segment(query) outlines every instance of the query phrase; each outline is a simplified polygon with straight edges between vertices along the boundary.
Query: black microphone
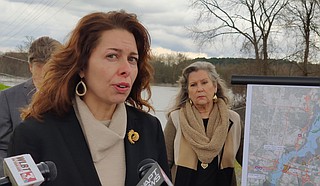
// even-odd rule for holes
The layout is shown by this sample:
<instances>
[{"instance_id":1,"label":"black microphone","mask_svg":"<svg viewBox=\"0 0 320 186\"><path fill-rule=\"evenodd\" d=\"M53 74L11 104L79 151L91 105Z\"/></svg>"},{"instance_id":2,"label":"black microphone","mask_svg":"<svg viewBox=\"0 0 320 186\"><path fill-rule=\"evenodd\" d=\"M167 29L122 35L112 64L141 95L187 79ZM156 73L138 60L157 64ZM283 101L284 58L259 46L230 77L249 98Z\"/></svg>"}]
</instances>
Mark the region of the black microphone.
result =
<instances>
[{"instance_id":1,"label":"black microphone","mask_svg":"<svg viewBox=\"0 0 320 186\"><path fill-rule=\"evenodd\" d=\"M57 176L57 169L55 163L51 161L40 162L39 164L35 164L30 154L25 154L7 158L4 159L4 172L6 177L0 178L0 186L37 186L44 182L53 181Z\"/></svg>"},{"instance_id":2,"label":"black microphone","mask_svg":"<svg viewBox=\"0 0 320 186\"><path fill-rule=\"evenodd\" d=\"M163 184L161 183L166 183L167 186L173 186L173 184L165 173L160 166L155 160L149 158L141 161L138 165L137 171L140 179L141 179L137 185L135 186L160 186Z\"/></svg>"}]
</instances>

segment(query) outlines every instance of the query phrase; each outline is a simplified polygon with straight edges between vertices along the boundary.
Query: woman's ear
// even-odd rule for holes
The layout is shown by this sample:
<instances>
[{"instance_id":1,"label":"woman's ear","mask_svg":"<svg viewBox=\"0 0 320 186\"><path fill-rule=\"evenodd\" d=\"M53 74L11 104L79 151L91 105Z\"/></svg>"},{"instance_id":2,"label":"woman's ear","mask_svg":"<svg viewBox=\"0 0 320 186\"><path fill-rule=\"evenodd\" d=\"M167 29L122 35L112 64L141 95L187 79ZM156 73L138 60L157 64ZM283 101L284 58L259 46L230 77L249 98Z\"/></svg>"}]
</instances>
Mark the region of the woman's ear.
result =
<instances>
[{"instance_id":1,"label":"woman's ear","mask_svg":"<svg viewBox=\"0 0 320 186\"><path fill-rule=\"evenodd\" d=\"M219 87L221 86L216 82L215 84L216 84L215 88L215 92L217 92Z\"/></svg>"},{"instance_id":2,"label":"woman's ear","mask_svg":"<svg viewBox=\"0 0 320 186\"><path fill-rule=\"evenodd\" d=\"M84 71L82 70L80 70L79 74L78 74L82 80L83 76L84 78Z\"/></svg>"}]
</instances>

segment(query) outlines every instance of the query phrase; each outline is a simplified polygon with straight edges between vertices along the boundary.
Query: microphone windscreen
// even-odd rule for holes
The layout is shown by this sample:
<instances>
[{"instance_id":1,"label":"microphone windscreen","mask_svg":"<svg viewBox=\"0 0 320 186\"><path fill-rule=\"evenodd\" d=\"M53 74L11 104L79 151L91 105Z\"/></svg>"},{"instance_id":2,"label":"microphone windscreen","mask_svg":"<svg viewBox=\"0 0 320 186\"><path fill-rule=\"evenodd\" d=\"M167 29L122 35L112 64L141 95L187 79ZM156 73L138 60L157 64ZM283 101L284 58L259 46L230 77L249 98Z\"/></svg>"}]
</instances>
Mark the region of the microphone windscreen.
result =
<instances>
[{"instance_id":1,"label":"microphone windscreen","mask_svg":"<svg viewBox=\"0 0 320 186\"><path fill-rule=\"evenodd\" d=\"M45 162L48 166L50 173L50 177L49 175L48 181L52 181L52 180L56 179L57 175L57 169L55 163L51 161L45 161Z\"/></svg>"},{"instance_id":2,"label":"microphone windscreen","mask_svg":"<svg viewBox=\"0 0 320 186\"><path fill-rule=\"evenodd\" d=\"M148 171L156 162L156 161L150 158L149 158L142 160L138 165L137 169L137 173L138 173L140 180Z\"/></svg>"},{"instance_id":3,"label":"microphone windscreen","mask_svg":"<svg viewBox=\"0 0 320 186\"><path fill-rule=\"evenodd\" d=\"M51 161L47 161L43 162L40 162L37 166L43 176L45 180L46 181L50 181L54 180L57 176L57 169L55 163Z\"/></svg>"}]
</instances>

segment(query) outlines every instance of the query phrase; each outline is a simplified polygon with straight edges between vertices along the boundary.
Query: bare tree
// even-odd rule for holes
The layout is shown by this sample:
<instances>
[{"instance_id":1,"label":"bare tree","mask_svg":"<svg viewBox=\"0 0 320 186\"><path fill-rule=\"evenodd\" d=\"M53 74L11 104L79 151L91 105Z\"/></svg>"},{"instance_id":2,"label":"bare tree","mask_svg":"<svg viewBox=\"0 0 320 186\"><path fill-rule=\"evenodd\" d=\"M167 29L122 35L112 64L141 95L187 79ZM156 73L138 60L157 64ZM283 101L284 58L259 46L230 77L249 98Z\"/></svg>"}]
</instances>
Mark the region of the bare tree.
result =
<instances>
[{"instance_id":1,"label":"bare tree","mask_svg":"<svg viewBox=\"0 0 320 186\"><path fill-rule=\"evenodd\" d=\"M283 17L285 21L285 26L287 29L291 29L296 33L298 38L297 41L301 41L301 43L296 43L297 47L296 51L293 51L293 54L290 55L290 57L299 58L298 61L302 61L302 66L299 66L302 71L304 76L308 76L310 73L308 69L309 59L313 57L310 56L310 50L315 50L314 54L318 53L320 50L319 46L316 45L317 39L311 39L314 38L320 37L320 0L291 0L285 10Z\"/></svg>"},{"instance_id":2,"label":"bare tree","mask_svg":"<svg viewBox=\"0 0 320 186\"><path fill-rule=\"evenodd\" d=\"M21 44L20 44L17 46L18 52L22 52L20 53L24 52L27 53L32 43L35 39L33 36L25 36L25 40L21 42L23 43Z\"/></svg>"},{"instance_id":3,"label":"bare tree","mask_svg":"<svg viewBox=\"0 0 320 186\"><path fill-rule=\"evenodd\" d=\"M252 48L257 62L262 62L262 73L266 75L268 71L268 48L270 45L270 36L274 23L280 12L287 4L289 0L275 0L271 1L263 0L192 0L192 6L199 9L199 14L198 23L210 23L208 27L203 29L196 26L190 29L194 38L201 46L209 42L212 42L216 37L227 35L239 35L244 37L245 39L241 48L248 51Z\"/></svg>"}]
</instances>

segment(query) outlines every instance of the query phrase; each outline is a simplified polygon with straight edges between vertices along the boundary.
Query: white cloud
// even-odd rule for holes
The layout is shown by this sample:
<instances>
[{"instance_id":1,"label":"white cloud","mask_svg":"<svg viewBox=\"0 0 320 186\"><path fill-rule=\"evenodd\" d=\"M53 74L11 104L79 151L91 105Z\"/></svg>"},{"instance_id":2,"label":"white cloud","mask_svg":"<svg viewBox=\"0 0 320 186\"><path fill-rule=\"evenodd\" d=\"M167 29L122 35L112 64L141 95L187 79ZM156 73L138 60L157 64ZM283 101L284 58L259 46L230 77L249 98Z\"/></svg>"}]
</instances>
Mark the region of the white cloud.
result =
<instances>
[{"instance_id":1,"label":"white cloud","mask_svg":"<svg viewBox=\"0 0 320 186\"><path fill-rule=\"evenodd\" d=\"M0 31L0 51L5 52L11 50L15 50L18 45L22 44L26 36L30 36L36 38L45 35L52 37L62 42L65 42L66 37L77 23L80 18L89 13L96 11L106 11L123 9L129 12L137 13L139 19L146 27L149 31L151 36L151 47L157 50L160 48L170 51L184 53L190 56L203 56L208 57L227 56L234 56L234 52L233 48L227 50L220 47L216 49L209 47L205 47L200 50L192 38L189 37L186 27L192 25L195 20L195 12L189 8L190 2L186 0L163 0L159 1L139 0L95 0L91 1L83 0L61 0L51 1L35 0L31 1L19 0L0 0L0 13L1 11L0 22L1 26Z\"/></svg>"},{"instance_id":2,"label":"white cloud","mask_svg":"<svg viewBox=\"0 0 320 186\"><path fill-rule=\"evenodd\" d=\"M159 47L155 47L157 48L152 48L152 52L154 55L171 54L175 54L179 53L183 54L189 58L193 59L196 58L200 58L204 57L206 58L208 57L207 54L203 53L186 52L182 51L175 51L165 48Z\"/></svg>"}]
</instances>

